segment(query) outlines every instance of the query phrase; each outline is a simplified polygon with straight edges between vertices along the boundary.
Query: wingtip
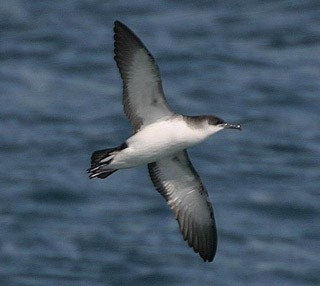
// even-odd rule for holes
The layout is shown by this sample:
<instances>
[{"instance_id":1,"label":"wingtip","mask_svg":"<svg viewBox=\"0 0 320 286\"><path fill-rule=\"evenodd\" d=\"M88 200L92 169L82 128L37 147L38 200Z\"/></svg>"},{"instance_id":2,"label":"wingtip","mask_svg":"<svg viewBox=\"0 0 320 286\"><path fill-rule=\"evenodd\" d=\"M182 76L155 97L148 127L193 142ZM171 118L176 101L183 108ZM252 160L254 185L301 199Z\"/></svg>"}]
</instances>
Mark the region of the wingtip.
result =
<instances>
[{"instance_id":1,"label":"wingtip","mask_svg":"<svg viewBox=\"0 0 320 286\"><path fill-rule=\"evenodd\" d=\"M114 30L118 28L118 27L122 28L120 27L128 29L128 27L122 22L118 20L115 20L114 23Z\"/></svg>"},{"instance_id":2,"label":"wingtip","mask_svg":"<svg viewBox=\"0 0 320 286\"><path fill-rule=\"evenodd\" d=\"M198 252L200 256L203 260L204 262L208 262L209 263L213 261L215 257L215 253L216 255L215 251L211 252L207 253L209 252L203 252L197 251L194 249L196 253Z\"/></svg>"},{"instance_id":3,"label":"wingtip","mask_svg":"<svg viewBox=\"0 0 320 286\"><path fill-rule=\"evenodd\" d=\"M213 261L215 256L216 255L210 255L208 256L201 256L204 261L204 262L208 262L209 263Z\"/></svg>"},{"instance_id":4,"label":"wingtip","mask_svg":"<svg viewBox=\"0 0 320 286\"><path fill-rule=\"evenodd\" d=\"M192 239L188 236L188 233L184 233L184 230L180 228L180 232L181 231L183 235L183 239L187 242L188 246L193 249L194 252L198 254L202 258L204 262L208 262L209 263L213 261L215 257L217 248L217 241L215 238L215 243L211 246L206 246L206 247L201 249L197 243ZM180 226L180 223L178 219L179 224Z\"/></svg>"},{"instance_id":5,"label":"wingtip","mask_svg":"<svg viewBox=\"0 0 320 286\"><path fill-rule=\"evenodd\" d=\"M116 35L118 28L119 30L119 27L123 26L123 23L117 20L116 21L115 19L114 24L113 30Z\"/></svg>"}]
</instances>

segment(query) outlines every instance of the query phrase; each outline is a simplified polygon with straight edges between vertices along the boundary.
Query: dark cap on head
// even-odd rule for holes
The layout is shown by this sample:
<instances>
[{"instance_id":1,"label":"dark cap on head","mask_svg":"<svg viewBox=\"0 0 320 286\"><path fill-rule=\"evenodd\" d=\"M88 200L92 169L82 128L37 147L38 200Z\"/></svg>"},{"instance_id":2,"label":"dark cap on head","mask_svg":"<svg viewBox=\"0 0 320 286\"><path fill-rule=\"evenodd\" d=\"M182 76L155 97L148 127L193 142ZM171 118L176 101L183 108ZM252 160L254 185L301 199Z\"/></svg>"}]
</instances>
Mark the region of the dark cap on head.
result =
<instances>
[{"instance_id":1,"label":"dark cap on head","mask_svg":"<svg viewBox=\"0 0 320 286\"><path fill-rule=\"evenodd\" d=\"M208 124L211 125L218 125L226 123L224 120L218 117L214 116L207 116L208 120Z\"/></svg>"}]
</instances>

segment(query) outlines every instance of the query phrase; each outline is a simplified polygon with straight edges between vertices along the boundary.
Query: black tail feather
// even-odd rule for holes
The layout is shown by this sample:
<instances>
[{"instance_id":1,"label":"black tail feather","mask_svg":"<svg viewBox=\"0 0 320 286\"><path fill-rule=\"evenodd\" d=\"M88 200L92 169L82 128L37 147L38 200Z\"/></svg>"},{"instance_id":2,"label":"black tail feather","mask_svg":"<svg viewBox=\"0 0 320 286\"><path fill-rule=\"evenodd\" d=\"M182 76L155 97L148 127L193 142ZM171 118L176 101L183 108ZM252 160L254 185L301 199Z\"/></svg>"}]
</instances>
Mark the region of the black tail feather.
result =
<instances>
[{"instance_id":1,"label":"black tail feather","mask_svg":"<svg viewBox=\"0 0 320 286\"><path fill-rule=\"evenodd\" d=\"M110 148L106 149L98 150L92 153L91 160L91 169L98 167L100 165L101 165L100 161L105 158L108 157L109 154L114 151L118 149L116 148ZM107 161L102 164L109 164L112 160L112 159L109 161Z\"/></svg>"},{"instance_id":2,"label":"black tail feather","mask_svg":"<svg viewBox=\"0 0 320 286\"><path fill-rule=\"evenodd\" d=\"M106 178L118 170L119 169L113 169L111 170L100 170L89 172L90 173L89 178L92 179L96 177L102 179Z\"/></svg>"},{"instance_id":3,"label":"black tail feather","mask_svg":"<svg viewBox=\"0 0 320 286\"><path fill-rule=\"evenodd\" d=\"M93 152L91 158L91 167L87 171L90 175L89 174L89 179L97 177L102 179L107 177L113 173L117 171L117 169L113 169L109 168L108 170L108 164L112 163L113 157L113 152L120 151L126 148L128 148L127 147L126 143L123 143L123 144L117 147L104 149ZM110 159L102 162L101 161L108 158L110 155Z\"/></svg>"},{"instance_id":4,"label":"black tail feather","mask_svg":"<svg viewBox=\"0 0 320 286\"><path fill-rule=\"evenodd\" d=\"M118 170L119 169L114 169L116 170L112 170L104 172L96 176L99 177L97 178L103 179L109 176Z\"/></svg>"}]
</instances>

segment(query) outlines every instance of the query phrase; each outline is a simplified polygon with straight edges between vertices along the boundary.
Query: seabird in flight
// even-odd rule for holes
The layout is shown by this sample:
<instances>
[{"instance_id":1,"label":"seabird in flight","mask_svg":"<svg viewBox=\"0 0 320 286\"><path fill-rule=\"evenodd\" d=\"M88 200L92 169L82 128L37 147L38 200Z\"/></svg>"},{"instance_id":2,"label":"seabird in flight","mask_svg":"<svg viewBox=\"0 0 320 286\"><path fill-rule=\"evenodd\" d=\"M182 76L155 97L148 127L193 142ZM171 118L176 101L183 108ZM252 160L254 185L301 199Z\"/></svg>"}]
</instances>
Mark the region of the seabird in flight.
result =
<instances>
[{"instance_id":1,"label":"seabird in flight","mask_svg":"<svg viewBox=\"0 0 320 286\"><path fill-rule=\"evenodd\" d=\"M114 26L114 57L120 72L123 83L123 101L124 111L133 128L133 135L116 148L111 148L95 151L91 158L91 166L88 170L90 178L105 178L119 169L124 169L142 165L148 165L149 174L155 187L166 200L175 215L184 239L188 241L189 246L206 261L212 261L215 255L217 246L217 235L215 221L212 206L209 200L208 194L189 158L186 149L203 141L218 131L225 129L241 129L240 124L230 124L218 117L209 115L201 116L187 116L178 114L171 110L165 98L159 69L153 57L139 38L125 25L116 20Z\"/></svg>"}]
</instances>

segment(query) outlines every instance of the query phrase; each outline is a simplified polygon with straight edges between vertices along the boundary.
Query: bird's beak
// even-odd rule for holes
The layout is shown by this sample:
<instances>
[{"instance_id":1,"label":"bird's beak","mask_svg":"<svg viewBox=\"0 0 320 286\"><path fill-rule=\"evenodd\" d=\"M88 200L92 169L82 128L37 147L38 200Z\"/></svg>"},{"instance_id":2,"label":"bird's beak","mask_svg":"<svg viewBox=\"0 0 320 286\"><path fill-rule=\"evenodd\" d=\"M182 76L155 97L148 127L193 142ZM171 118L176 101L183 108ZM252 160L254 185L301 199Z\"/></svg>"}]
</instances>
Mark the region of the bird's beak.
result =
<instances>
[{"instance_id":1,"label":"bird's beak","mask_svg":"<svg viewBox=\"0 0 320 286\"><path fill-rule=\"evenodd\" d=\"M241 125L239 124L233 124L225 123L224 126L224 128L233 129L242 130L241 127Z\"/></svg>"}]
</instances>

